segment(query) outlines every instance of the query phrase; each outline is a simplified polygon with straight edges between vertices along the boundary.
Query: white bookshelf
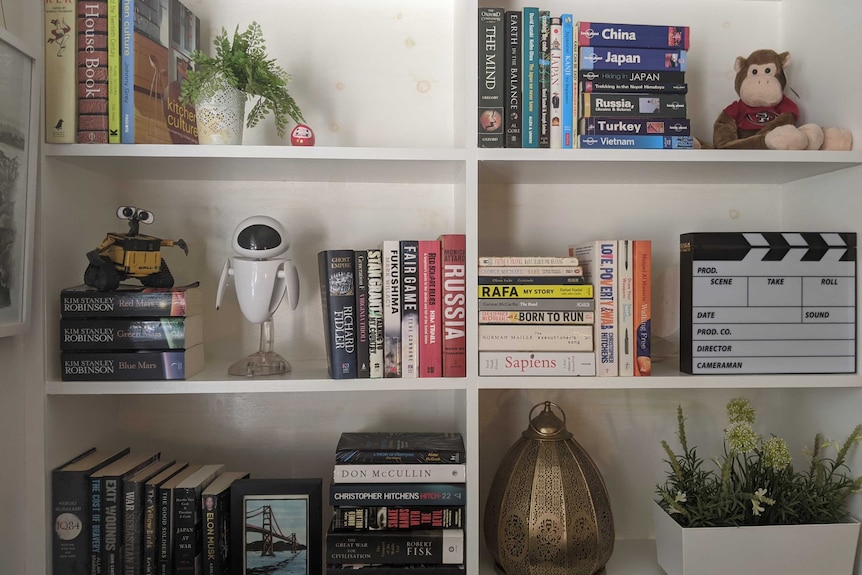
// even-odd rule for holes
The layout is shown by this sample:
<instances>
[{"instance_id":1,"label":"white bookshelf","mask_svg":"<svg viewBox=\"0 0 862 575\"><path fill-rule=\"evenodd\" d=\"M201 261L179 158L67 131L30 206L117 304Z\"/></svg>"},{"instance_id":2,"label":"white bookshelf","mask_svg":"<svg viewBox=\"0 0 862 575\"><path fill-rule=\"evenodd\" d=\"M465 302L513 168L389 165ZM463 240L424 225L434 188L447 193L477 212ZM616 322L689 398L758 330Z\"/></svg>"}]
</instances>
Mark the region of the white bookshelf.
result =
<instances>
[{"instance_id":1,"label":"white bookshelf","mask_svg":"<svg viewBox=\"0 0 862 575\"><path fill-rule=\"evenodd\" d=\"M713 118L732 100L732 60L762 46L792 51L791 82L806 120L851 128L858 143L851 152L477 150L474 111L477 92L477 10L480 5L517 9L529 4L514 0L376 0L360 3L302 0L288 2L212 0L190 3L202 20L205 39L254 19L262 24L270 52L293 76L291 88L318 140L314 148L294 148L278 140L270 123L247 132L242 147L42 145L35 323L32 333L0 349L22 375L7 383L26 420L26 450L15 436L0 439L26 471L27 497L5 505L26 518L21 539L0 543L2 558L26 546L26 575L50 573L49 470L91 445L160 449L174 457L247 469L258 477L330 477L331 457L341 430L460 430L468 446L467 574L493 575L480 524L486 495L500 458L526 427L532 405L550 399L566 409L569 429L596 461L609 487L618 540L608 575L658 575L650 510L654 484L663 479L661 439L674 440L676 404L686 408L692 441L705 458L718 451L726 400L743 393L755 403L763 431L785 434L795 452L818 431L837 439L847 436L862 414L862 377L851 375L687 376L676 369L678 236L687 231L831 230L861 232L862 110L856 101L862 85L859 66L835 55L859 53L862 4L841 0L661 0L645 3L634 0L546 0L532 5L590 20L691 25L693 35L688 67L690 115L697 136L709 139ZM468 263L479 255L563 253L569 243L596 237L641 237L653 240L654 378L478 378L475 325L468 323L468 377L454 380L338 381L326 379L315 254L324 248L370 248L384 239L429 238L452 232L466 233ZM187 382L60 382L56 339L59 289L82 281L86 252L117 226L116 205L137 205L155 212L154 236L186 239L190 254L164 253L179 283L200 280L205 299L207 369ZM226 365L257 347L258 329L243 320L230 289L219 312L214 309L215 287L235 223L258 212L274 216L287 227L301 278L301 301L295 312L282 305L275 317L275 346L294 366L294 373L271 381L227 377ZM28 14L18 35L41 35L40 6L17 0L14 13ZM468 302L468 317L476 317L476 301ZM468 285L475 285L475 270L469 267Z\"/></svg>"}]
</instances>

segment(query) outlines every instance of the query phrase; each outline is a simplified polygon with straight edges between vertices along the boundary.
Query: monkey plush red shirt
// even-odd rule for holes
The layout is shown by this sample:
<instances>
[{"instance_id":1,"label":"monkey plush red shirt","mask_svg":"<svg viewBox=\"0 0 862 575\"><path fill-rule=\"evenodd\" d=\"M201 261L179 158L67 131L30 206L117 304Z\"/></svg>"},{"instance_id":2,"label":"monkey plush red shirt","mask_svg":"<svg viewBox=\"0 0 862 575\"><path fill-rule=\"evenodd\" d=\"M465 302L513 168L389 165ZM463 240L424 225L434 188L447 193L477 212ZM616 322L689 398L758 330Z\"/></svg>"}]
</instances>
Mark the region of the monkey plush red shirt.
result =
<instances>
[{"instance_id":1,"label":"monkey plush red shirt","mask_svg":"<svg viewBox=\"0 0 862 575\"><path fill-rule=\"evenodd\" d=\"M783 113L793 113L794 119L798 118L798 107L792 100L785 96L778 104L773 106L753 107L749 106L739 99L724 109L725 113L736 121L739 130L760 130L763 126L776 118Z\"/></svg>"}]
</instances>

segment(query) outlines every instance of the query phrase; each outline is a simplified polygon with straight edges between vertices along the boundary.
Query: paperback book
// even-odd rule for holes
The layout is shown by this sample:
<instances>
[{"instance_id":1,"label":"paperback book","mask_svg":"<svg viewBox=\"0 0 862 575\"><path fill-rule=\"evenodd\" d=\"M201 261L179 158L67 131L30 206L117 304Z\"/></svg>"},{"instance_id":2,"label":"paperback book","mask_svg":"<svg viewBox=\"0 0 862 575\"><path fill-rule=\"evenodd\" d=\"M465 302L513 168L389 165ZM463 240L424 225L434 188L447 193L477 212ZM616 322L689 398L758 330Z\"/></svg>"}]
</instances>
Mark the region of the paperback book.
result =
<instances>
[{"instance_id":1,"label":"paperback book","mask_svg":"<svg viewBox=\"0 0 862 575\"><path fill-rule=\"evenodd\" d=\"M61 380L66 381L163 380L181 380L190 378L202 371L204 366L204 355L203 344L199 344L187 349L173 350L98 351L62 351L60 355L61 361Z\"/></svg>"},{"instance_id":2,"label":"paperback book","mask_svg":"<svg viewBox=\"0 0 862 575\"><path fill-rule=\"evenodd\" d=\"M593 325L541 325L517 324L513 325L482 324L478 325L478 351L593 351L594 342Z\"/></svg>"},{"instance_id":3,"label":"paperback book","mask_svg":"<svg viewBox=\"0 0 862 575\"><path fill-rule=\"evenodd\" d=\"M601 135L597 136L589 135L580 135L578 139L578 147L584 149L687 149L694 149L694 140L692 136L646 135L639 136L625 135Z\"/></svg>"},{"instance_id":4,"label":"paperback book","mask_svg":"<svg viewBox=\"0 0 862 575\"><path fill-rule=\"evenodd\" d=\"M104 292L83 284L61 290L60 297L60 315L65 318L109 317L180 317L203 314L203 299L199 287L199 282L184 286L177 286L170 288L150 288L128 284L122 284L114 291Z\"/></svg>"},{"instance_id":5,"label":"paperback book","mask_svg":"<svg viewBox=\"0 0 862 575\"><path fill-rule=\"evenodd\" d=\"M483 148L504 148L505 129L504 112L505 105L504 56L505 37L504 10L500 8L491 8L481 7L479 11L479 85L478 134L477 145Z\"/></svg>"},{"instance_id":6,"label":"paperback book","mask_svg":"<svg viewBox=\"0 0 862 575\"><path fill-rule=\"evenodd\" d=\"M337 445L335 457L336 464L387 463L413 464L418 463L465 463L465 448L461 434L444 432L342 432Z\"/></svg>"},{"instance_id":7,"label":"paperback book","mask_svg":"<svg viewBox=\"0 0 862 575\"><path fill-rule=\"evenodd\" d=\"M357 369L355 293L355 255L353 249L325 250L318 253L318 263L320 294L328 372L331 379L349 379L357 377Z\"/></svg>"},{"instance_id":8,"label":"paperback book","mask_svg":"<svg viewBox=\"0 0 862 575\"><path fill-rule=\"evenodd\" d=\"M357 564L404 564L417 563L462 564L464 560L464 529L389 530L383 531L334 531L330 529L326 536L326 563Z\"/></svg>"},{"instance_id":9,"label":"paperback book","mask_svg":"<svg viewBox=\"0 0 862 575\"><path fill-rule=\"evenodd\" d=\"M45 83L44 95L45 99L45 143L74 143L76 139L77 113L77 33L76 4L72 2L55 2L51 0L44 0L44 36L46 44L44 53Z\"/></svg>"},{"instance_id":10,"label":"paperback book","mask_svg":"<svg viewBox=\"0 0 862 575\"><path fill-rule=\"evenodd\" d=\"M655 71L670 70L682 72L686 72L687 54L686 50L680 49L660 49L638 48L608 47L580 47L579 52L579 65L581 70L616 70L639 71Z\"/></svg>"},{"instance_id":11,"label":"paperback book","mask_svg":"<svg viewBox=\"0 0 862 575\"><path fill-rule=\"evenodd\" d=\"M466 238L464 234L444 234L438 237L441 243L442 283L443 377L466 377L466 304L467 300L466 287Z\"/></svg>"},{"instance_id":12,"label":"paperback book","mask_svg":"<svg viewBox=\"0 0 862 575\"><path fill-rule=\"evenodd\" d=\"M340 507L333 508L332 530L337 531L362 531L416 529L442 529L463 528L463 506L448 506L430 507L426 506L408 507L380 507L374 506L352 507Z\"/></svg>"},{"instance_id":13,"label":"paperback book","mask_svg":"<svg viewBox=\"0 0 862 575\"><path fill-rule=\"evenodd\" d=\"M632 117L685 118L687 113L686 94L618 93L583 93L581 99L582 117L598 116L615 117Z\"/></svg>"},{"instance_id":14,"label":"paperback book","mask_svg":"<svg viewBox=\"0 0 862 575\"><path fill-rule=\"evenodd\" d=\"M619 46L649 48L680 48L686 50L690 49L690 28L686 26L673 26L638 24L585 22L581 21L577 25L578 42L580 46Z\"/></svg>"},{"instance_id":15,"label":"paperback book","mask_svg":"<svg viewBox=\"0 0 862 575\"><path fill-rule=\"evenodd\" d=\"M391 506L395 505L426 506L463 506L466 502L466 483L445 482L436 482L396 483L381 482L377 483L332 483L329 490L329 503L333 506Z\"/></svg>"},{"instance_id":16,"label":"paperback book","mask_svg":"<svg viewBox=\"0 0 862 575\"><path fill-rule=\"evenodd\" d=\"M579 122L579 134L596 136L607 135L621 135L630 136L653 135L684 136L691 136L691 120L684 118L625 118L601 116L583 117Z\"/></svg>"},{"instance_id":17,"label":"paperback book","mask_svg":"<svg viewBox=\"0 0 862 575\"><path fill-rule=\"evenodd\" d=\"M386 464L368 464L340 464L334 466L333 475L333 483L397 483L410 482L425 483L430 482L453 483L462 483L466 481L466 464L438 463L417 463L406 465L398 463Z\"/></svg>"},{"instance_id":18,"label":"paperback book","mask_svg":"<svg viewBox=\"0 0 862 575\"><path fill-rule=\"evenodd\" d=\"M539 299L522 299L512 298L510 299L479 299L478 304L479 311L558 311L595 311L595 298Z\"/></svg>"},{"instance_id":19,"label":"paperback book","mask_svg":"<svg viewBox=\"0 0 862 575\"><path fill-rule=\"evenodd\" d=\"M479 351L479 376L510 376L523 377L546 376L596 376L596 353L589 351L550 351L546 352L532 351Z\"/></svg>"},{"instance_id":20,"label":"paperback book","mask_svg":"<svg viewBox=\"0 0 862 575\"><path fill-rule=\"evenodd\" d=\"M171 349L185 349L203 343L203 315L194 315L185 317L145 318L99 318L79 319L61 318L60 323L60 351L135 350L150 349L154 350Z\"/></svg>"}]
</instances>

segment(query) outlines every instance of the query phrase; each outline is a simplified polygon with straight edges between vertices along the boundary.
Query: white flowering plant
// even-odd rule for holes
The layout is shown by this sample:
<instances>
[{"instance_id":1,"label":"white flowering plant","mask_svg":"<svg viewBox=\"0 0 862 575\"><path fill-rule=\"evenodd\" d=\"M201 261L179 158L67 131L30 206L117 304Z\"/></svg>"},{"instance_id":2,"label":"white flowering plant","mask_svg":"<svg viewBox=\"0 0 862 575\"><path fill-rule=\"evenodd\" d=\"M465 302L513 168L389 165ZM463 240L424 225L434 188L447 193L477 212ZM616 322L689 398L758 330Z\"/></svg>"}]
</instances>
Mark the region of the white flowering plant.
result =
<instances>
[{"instance_id":1,"label":"white flowering plant","mask_svg":"<svg viewBox=\"0 0 862 575\"><path fill-rule=\"evenodd\" d=\"M714 460L715 468L707 470L695 447L688 446L685 429L685 419L681 405L677 410L678 429L677 434L683 452L676 454L665 440L661 442L669 469L665 483L656 485L657 503L683 527L721 527L725 526L815 524L844 522L849 519L848 503L850 496L862 488L862 477L851 478L846 456L851 447L862 440L862 425L858 425L841 446L827 441L818 433L815 437L813 447L806 449L807 464L805 470L794 471L790 451L785 441L774 434L764 439L754 429L755 409L746 398L734 398L727 405L728 425L724 432L724 454Z\"/></svg>"}]
</instances>

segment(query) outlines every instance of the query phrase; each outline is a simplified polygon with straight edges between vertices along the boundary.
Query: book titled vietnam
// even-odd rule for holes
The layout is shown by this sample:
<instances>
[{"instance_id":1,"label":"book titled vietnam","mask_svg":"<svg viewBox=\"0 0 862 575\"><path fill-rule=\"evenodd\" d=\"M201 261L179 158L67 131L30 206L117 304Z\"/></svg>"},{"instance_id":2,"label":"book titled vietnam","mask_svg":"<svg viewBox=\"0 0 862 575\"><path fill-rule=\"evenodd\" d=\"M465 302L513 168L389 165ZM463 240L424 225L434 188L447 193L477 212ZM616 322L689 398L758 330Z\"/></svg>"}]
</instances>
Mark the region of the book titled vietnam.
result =
<instances>
[{"instance_id":1,"label":"book titled vietnam","mask_svg":"<svg viewBox=\"0 0 862 575\"><path fill-rule=\"evenodd\" d=\"M692 136L650 135L640 135L636 136L630 135L580 135L578 139L578 147L584 149L694 149L694 140Z\"/></svg>"},{"instance_id":2,"label":"book titled vietnam","mask_svg":"<svg viewBox=\"0 0 862 575\"><path fill-rule=\"evenodd\" d=\"M321 305L323 316L325 343L329 376L334 379L349 379L357 377L357 369L355 291L355 255L352 249L325 250L318 253L318 265Z\"/></svg>"},{"instance_id":3,"label":"book titled vietnam","mask_svg":"<svg viewBox=\"0 0 862 575\"><path fill-rule=\"evenodd\" d=\"M204 362L203 344L198 344L188 349L172 350L149 350L96 352L92 351L61 351L61 380L66 381L109 381L148 380L181 380L190 378L203 370Z\"/></svg>"},{"instance_id":4,"label":"book titled vietnam","mask_svg":"<svg viewBox=\"0 0 862 575\"><path fill-rule=\"evenodd\" d=\"M331 506L379 506L400 505L423 506L463 506L466 502L466 484L450 482L388 483L334 483L330 485L329 494L329 501Z\"/></svg>"},{"instance_id":5,"label":"book titled vietnam","mask_svg":"<svg viewBox=\"0 0 862 575\"><path fill-rule=\"evenodd\" d=\"M109 350L153 349L157 350L172 349L185 349L203 343L203 315L196 315L188 317L140 318L104 318L74 319L64 318L60 319L60 351L75 350L86 351Z\"/></svg>"},{"instance_id":6,"label":"book titled vietnam","mask_svg":"<svg viewBox=\"0 0 862 575\"><path fill-rule=\"evenodd\" d=\"M62 289L60 295L60 307L61 317L68 318L103 317L180 317L201 314L203 310L203 301L198 281L189 285L166 288L151 288L128 284L121 284L116 290L105 292L84 284Z\"/></svg>"},{"instance_id":7,"label":"book titled vietnam","mask_svg":"<svg viewBox=\"0 0 862 575\"><path fill-rule=\"evenodd\" d=\"M651 71L672 70L682 72L686 72L687 54L686 50L680 49L661 49L610 47L579 47L579 65L581 70L628 70Z\"/></svg>"},{"instance_id":8,"label":"book titled vietnam","mask_svg":"<svg viewBox=\"0 0 862 575\"><path fill-rule=\"evenodd\" d=\"M338 564L400 564L423 563L460 564L464 562L464 529L433 529L365 531L334 531L330 529L326 537L326 562Z\"/></svg>"},{"instance_id":9,"label":"book titled vietnam","mask_svg":"<svg viewBox=\"0 0 862 575\"><path fill-rule=\"evenodd\" d=\"M381 463L400 463L404 464L427 463L464 463L466 454L463 439L460 433L448 432L343 432L337 442L335 459L336 464Z\"/></svg>"},{"instance_id":10,"label":"book titled vietnam","mask_svg":"<svg viewBox=\"0 0 862 575\"><path fill-rule=\"evenodd\" d=\"M399 463L383 464L368 464L338 464L334 466L333 477L333 483L381 483L390 482L395 483L408 482L450 482L461 483L466 482L466 464L438 463L416 463L407 465Z\"/></svg>"}]
</instances>

